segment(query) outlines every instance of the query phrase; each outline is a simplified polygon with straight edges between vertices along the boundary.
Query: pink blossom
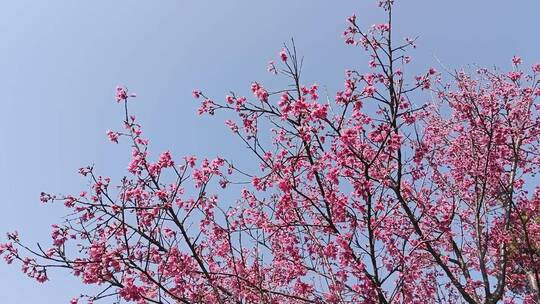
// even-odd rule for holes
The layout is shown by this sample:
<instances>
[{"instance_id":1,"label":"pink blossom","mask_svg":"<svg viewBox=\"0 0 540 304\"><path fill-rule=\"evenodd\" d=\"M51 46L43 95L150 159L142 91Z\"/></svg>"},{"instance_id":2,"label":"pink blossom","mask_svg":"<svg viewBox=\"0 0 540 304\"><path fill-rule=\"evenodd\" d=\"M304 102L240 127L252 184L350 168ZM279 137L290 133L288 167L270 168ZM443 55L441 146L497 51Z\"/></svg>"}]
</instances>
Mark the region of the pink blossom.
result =
<instances>
[{"instance_id":1,"label":"pink blossom","mask_svg":"<svg viewBox=\"0 0 540 304\"><path fill-rule=\"evenodd\" d=\"M54 199L54 197L49 194L42 192L41 191L40 200L42 203L46 203Z\"/></svg>"},{"instance_id":2,"label":"pink blossom","mask_svg":"<svg viewBox=\"0 0 540 304\"><path fill-rule=\"evenodd\" d=\"M172 157L170 151L164 151L160 156L159 161L159 165L161 168L165 168L174 166L174 162L172 159Z\"/></svg>"},{"instance_id":3,"label":"pink blossom","mask_svg":"<svg viewBox=\"0 0 540 304\"><path fill-rule=\"evenodd\" d=\"M193 168L195 166L197 158L196 156L186 156L185 159L186 163L191 167Z\"/></svg>"},{"instance_id":4,"label":"pink blossom","mask_svg":"<svg viewBox=\"0 0 540 304\"><path fill-rule=\"evenodd\" d=\"M520 71L512 71L514 72L510 72L509 71L508 76L511 80L516 81L520 79L522 75L522 72Z\"/></svg>"},{"instance_id":5,"label":"pink blossom","mask_svg":"<svg viewBox=\"0 0 540 304\"><path fill-rule=\"evenodd\" d=\"M282 49L279 54L280 58L283 62L286 62L288 58L288 57L287 53L285 49Z\"/></svg>"},{"instance_id":6,"label":"pink blossom","mask_svg":"<svg viewBox=\"0 0 540 304\"><path fill-rule=\"evenodd\" d=\"M375 29L381 32L385 32L389 31L390 27L390 25L386 23L380 23L382 24L377 24L373 26Z\"/></svg>"},{"instance_id":7,"label":"pink blossom","mask_svg":"<svg viewBox=\"0 0 540 304\"><path fill-rule=\"evenodd\" d=\"M277 75L278 73L276 68L275 65L274 61L269 61L267 65L267 71L271 73L272 74Z\"/></svg>"},{"instance_id":8,"label":"pink blossom","mask_svg":"<svg viewBox=\"0 0 540 304\"><path fill-rule=\"evenodd\" d=\"M112 130L108 130L107 133L108 138L111 142L118 143L119 133L111 131Z\"/></svg>"},{"instance_id":9,"label":"pink blossom","mask_svg":"<svg viewBox=\"0 0 540 304\"><path fill-rule=\"evenodd\" d=\"M235 133L239 132L238 131L238 127L236 123L234 121L230 120L226 120L225 123L231 130L232 131Z\"/></svg>"},{"instance_id":10,"label":"pink blossom","mask_svg":"<svg viewBox=\"0 0 540 304\"><path fill-rule=\"evenodd\" d=\"M368 96L374 96L372 95L376 92L376 88L374 86L370 85L369 85L365 87L363 92Z\"/></svg>"},{"instance_id":11,"label":"pink blossom","mask_svg":"<svg viewBox=\"0 0 540 304\"><path fill-rule=\"evenodd\" d=\"M119 102L127 100L128 96L127 94L127 90L124 88L120 86L117 86L116 89L116 101Z\"/></svg>"}]
</instances>

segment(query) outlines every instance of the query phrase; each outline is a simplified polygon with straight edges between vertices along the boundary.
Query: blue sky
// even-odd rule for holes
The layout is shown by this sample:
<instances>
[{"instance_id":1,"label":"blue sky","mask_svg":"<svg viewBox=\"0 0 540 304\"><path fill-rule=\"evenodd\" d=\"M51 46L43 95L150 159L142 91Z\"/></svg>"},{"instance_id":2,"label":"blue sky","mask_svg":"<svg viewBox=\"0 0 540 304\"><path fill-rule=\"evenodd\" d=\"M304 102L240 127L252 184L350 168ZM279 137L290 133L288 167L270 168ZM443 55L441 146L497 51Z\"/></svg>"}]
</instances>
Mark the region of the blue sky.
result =
<instances>
[{"instance_id":1,"label":"blue sky","mask_svg":"<svg viewBox=\"0 0 540 304\"><path fill-rule=\"evenodd\" d=\"M222 119L199 118L195 113L197 105L191 97L191 90L198 87L214 98L221 98L231 90L248 95L250 82L256 80L273 85L283 85L265 71L266 62L276 58L283 43L294 37L299 51L305 56L305 82L317 82L332 95L342 86L343 73L346 68L368 69L362 51L343 45L341 36L347 16L355 12L361 24L368 26L381 19L374 1L359 0L323 1L319 0L227 1L104 1L39 1L0 1L0 205L0 233L17 229L27 242L48 241L51 224L60 220L62 208L42 206L39 202L39 192L68 193L85 189L86 181L75 174L77 168L95 162L97 171L115 178L124 172L129 156L129 146L108 144L105 134L107 129L120 129L121 109L114 101L114 89L117 84L125 85L138 94L132 105L152 143L154 153L169 149L177 156L192 154L211 156L219 154L230 159L245 159L243 147L222 124ZM527 64L540 62L540 44L537 39L539 0L526 0L517 2L477 0L430 1L424 0L397 1L395 25L398 36L419 36L418 47L413 53L413 73L431 66L439 67L435 56L451 69L471 65L510 67L510 58L519 53ZM26 304L35 303L65 303L80 292L81 285L62 271L51 274L52 281L42 285L29 280L15 267L0 263L0 303Z\"/></svg>"}]
</instances>

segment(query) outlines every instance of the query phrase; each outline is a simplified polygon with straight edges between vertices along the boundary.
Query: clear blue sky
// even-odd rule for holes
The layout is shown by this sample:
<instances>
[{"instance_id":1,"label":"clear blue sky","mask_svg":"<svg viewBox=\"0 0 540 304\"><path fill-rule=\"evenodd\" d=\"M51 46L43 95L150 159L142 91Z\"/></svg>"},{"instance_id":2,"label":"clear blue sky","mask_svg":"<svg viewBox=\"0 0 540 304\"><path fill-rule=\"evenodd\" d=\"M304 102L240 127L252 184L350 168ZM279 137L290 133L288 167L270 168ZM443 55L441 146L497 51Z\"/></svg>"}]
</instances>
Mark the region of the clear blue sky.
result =
<instances>
[{"instance_id":1,"label":"clear blue sky","mask_svg":"<svg viewBox=\"0 0 540 304\"><path fill-rule=\"evenodd\" d=\"M232 1L123 1L39 1L0 1L0 205L0 233L17 229L27 242L48 241L51 222L58 221L63 213L61 208L41 206L38 198L41 191L60 193L78 192L86 187L86 181L75 174L77 168L94 162L99 172L116 177L126 168L129 147L111 145L106 141L105 130L120 128L121 110L112 99L116 84L124 84L139 95L133 102L133 108L152 140L154 153L170 148L175 156L194 154L214 156L218 154L234 159L244 154L241 144L222 125L222 119L200 119L195 113L196 105L191 96L192 89L199 88L216 98L221 98L231 90L248 95L251 80L278 84L265 70L266 62L276 58L283 42L294 36L300 51L305 57L305 78L327 88L331 97L341 86L345 68L367 69L362 51L344 46L341 34L345 25L344 18L354 12L362 24L369 25L378 21L374 0ZM527 65L540 61L540 45L537 34L540 2L536 0L513 1L463 0L443 1L399 0L395 15L398 35L420 36L419 48L412 53L416 70L437 65L435 56L452 69L470 64L509 67L512 55L520 54ZM26 278L17 268L0 263L0 303L26 304L39 303L66 303L71 297L80 293L80 284L61 271L51 274L52 281L41 286Z\"/></svg>"}]
</instances>

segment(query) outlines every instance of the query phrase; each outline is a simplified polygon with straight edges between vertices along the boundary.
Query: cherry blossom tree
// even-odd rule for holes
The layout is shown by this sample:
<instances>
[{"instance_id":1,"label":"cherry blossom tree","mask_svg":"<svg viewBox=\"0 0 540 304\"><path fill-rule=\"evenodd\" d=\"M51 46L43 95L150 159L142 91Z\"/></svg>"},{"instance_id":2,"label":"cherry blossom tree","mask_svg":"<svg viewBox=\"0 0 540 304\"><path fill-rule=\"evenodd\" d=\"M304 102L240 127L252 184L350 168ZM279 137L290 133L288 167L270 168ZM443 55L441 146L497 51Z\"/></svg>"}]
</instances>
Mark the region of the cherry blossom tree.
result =
<instances>
[{"instance_id":1,"label":"cherry blossom tree","mask_svg":"<svg viewBox=\"0 0 540 304\"><path fill-rule=\"evenodd\" d=\"M63 203L68 211L64 222L53 225L51 247L27 246L16 233L8 233L8 242L0 246L0 253L8 263L19 262L24 273L40 282L47 281L50 269L63 267L84 283L98 286L100 293L76 296L71 302L204 303L540 303L540 187L535 176L540 170L539 64L528 70L519 57L512 58L513 70L482 69L439 72L430 67L422 75L407 75L404 68L412 62L406 51L415 45L415 39L394 39L392 32L393 0L379 1L388 19L364 30L354 15L348 18L344 35L346 44L368 53L370 60L365 68L346 70L343 89L332 99L320 97L318 85L302 82L302 62L293 43L284 46L267 70L285 79L283 88L270 90L258 82L252 82L249 95L232 93L219 103L197 90L192 93L201 103L199 114L232 113L235 118L224 123L259 161L255 168L240 168L224 158L198 160L194 155L177 159L167 150L155 161L148 156L150 146L129 106L134 95L118 86L115 100L124 107L123 130L106 132L111 142L131 145L132 158L125 177L115 183L92 167L81 168L79 172L90 180L91 189L76 195L41 194L42 203ZM221 188L230 188L238 194L236 202L220 199Z\"/></svg>"}]
</instances>

